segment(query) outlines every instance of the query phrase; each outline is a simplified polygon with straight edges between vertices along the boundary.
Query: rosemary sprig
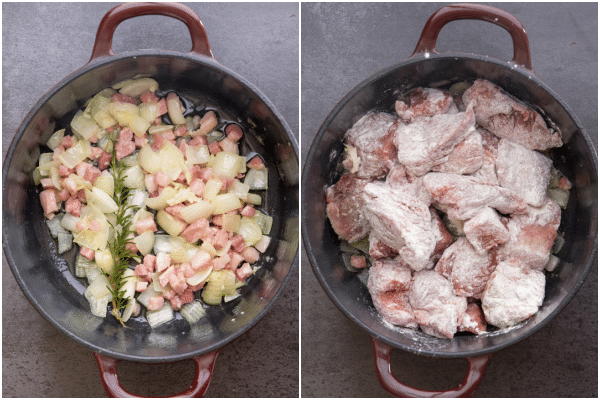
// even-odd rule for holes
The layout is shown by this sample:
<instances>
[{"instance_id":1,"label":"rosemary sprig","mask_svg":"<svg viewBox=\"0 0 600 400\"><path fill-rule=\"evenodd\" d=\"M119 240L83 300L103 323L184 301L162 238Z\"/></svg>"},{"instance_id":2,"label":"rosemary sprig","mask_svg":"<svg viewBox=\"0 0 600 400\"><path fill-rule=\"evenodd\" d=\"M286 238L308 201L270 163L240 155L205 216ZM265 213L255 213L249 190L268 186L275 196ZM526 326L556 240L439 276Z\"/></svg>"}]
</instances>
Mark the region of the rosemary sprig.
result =
<instances>
[{"instance_id":1,"label":"rosemary sprig","mask_svg":"<svg viewBox=\"0 0 600 400\"><path fill-rule=\"evenodd\" d=\"M121 316L121 311L126 305L127 301L124 297L125 291L123 288L128 278L123 276L125 271L129 268L129 260L134 257L134 253L127 249L127 244L133 243L130 238L130 230L132 223L132 214L129 210L133 207L127 204L127 200L129 196L129 190L124 183L126 165L117 160L114 150L110 166L114 181L114 199L118 207L116 214L116 222L114 226L109 222L113 228L114 234L113 239L108 242L108 247L114 260L114 267L110 274L107 274L111 287L112 299L112 313L123 326L126 326Z\"/></svg>"}]
</instances>

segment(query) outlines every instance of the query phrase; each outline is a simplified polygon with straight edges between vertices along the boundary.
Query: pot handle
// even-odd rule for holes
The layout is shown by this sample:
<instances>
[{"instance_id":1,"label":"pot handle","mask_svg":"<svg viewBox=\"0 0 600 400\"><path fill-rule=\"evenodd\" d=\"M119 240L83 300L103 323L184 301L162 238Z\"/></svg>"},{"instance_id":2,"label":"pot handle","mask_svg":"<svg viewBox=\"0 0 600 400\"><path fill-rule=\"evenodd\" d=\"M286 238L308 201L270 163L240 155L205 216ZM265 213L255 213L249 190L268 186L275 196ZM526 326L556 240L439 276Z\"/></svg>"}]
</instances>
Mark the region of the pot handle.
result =
<instances>
[{"instance_id":1,"label":"pot handle","mask_svg":"<svg viewBox=\"0 0 600 400\"><path fill-rule=\"evenodd\" d=\"M150 15L160 15L172 17L184 22L189 30L192 41L192 48L189 54L203 55L214 59L208 40L205 29L199 16L191 9L183 4L175 3L125 3L111 9L102 19L98 28L92 54L89 62L97 58L114 55L117 54L112 51L112 41L115 29L123 21L137 16Z\"/></svg>"},{"instance_id":2,"label":"pot handle","mask_svg":"<svg viewBox=\"0 0 600 400\"><path fill-rule=\"evenodd\" d=\"M212 377L215 361L218 354L218 350L212 352L191 358L195 361L195 375L191 386L181 393L168 397L203 397L208 388ZM111 397L143 397L134 395L120 385L117 375L117 365L119 360L99 353L93 353L97 361L103 385L107 394Z\"/></svg>"},{"instance_id":3,"label":"pot handle","mask_svg":"<svg viewBox=\"0 0 600 400\"><path fill-rule=\"evenodd\" d=\"M472 395L480 384L492 354L466 358L468 362L468 371L462 383L457 387L444 391L430 391L413 388L397 380L392 373L390 362L392 348L372 337L375 359L375 367L380 384L388 392L397 397L467 397Z\"/></svg>"},{"instance_id":4,"label":"pot handle","mask_svg":"<svg viewBox=\"0 0 600 400\"><path fill-rule=\"evenodd\" d=\"M532 71L532 65L528 37L524 28L520 21L511 14L497 8L486 5L474 4L453 4L442 7L432 15L426 23L415 49L411 57L419 53L439 53L435 48L438 35L443 26L454 20L471 19L481 20L493 23L503 28L508 31L512 38L513 44L513 58L511 62L521 66Z\"/></svg>"}]
</instances>

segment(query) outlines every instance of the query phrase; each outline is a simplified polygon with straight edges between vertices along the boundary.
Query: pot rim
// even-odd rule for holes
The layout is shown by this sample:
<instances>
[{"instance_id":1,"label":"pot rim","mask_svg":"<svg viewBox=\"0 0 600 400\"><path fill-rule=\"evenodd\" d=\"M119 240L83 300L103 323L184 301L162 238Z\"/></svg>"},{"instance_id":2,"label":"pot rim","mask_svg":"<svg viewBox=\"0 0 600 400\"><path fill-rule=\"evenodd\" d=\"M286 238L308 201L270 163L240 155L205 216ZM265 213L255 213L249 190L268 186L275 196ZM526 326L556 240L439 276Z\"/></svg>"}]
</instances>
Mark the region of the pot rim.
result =
<instances>
[{"instance_id":1,"label":"pot rim","mask_svg":"<svg viewBox=\"0 0 600 400\"><path fill-rule=\"evenodd\" d=\"M213 58L190 53L186 54L169 50L157 50L153 49L126 52L104 57L95 58L70 74L52 87L37 101L24 118L12 139L3 163L2 181L3 199L6 193L6 180L9 168L18 143L22 137L25 129L31 122L33 118L52 96L76 79L95 69L115 62L134 58L149 57L156 57L179 58L192 61L223 72L243 84L265 104L277 119L284 129L288 140L293 149L297 159L299 159L299 150L298 143L288 124L274 104L256 87L240 75L219 63ZM215 344L182 354L176 355L143 357L110 351L82 339L60 324L49 315L41 305L36 302L20 273L17 267L9 246L6 230L3 226L2 233L2 242L5 257L16 281L28 300L43 317L48 322L72 340L96 353L122 360L149 363L175 362L206 354L215 351L219 351L229 343L235 340L255 326L272 308L287 287L297 269L299 246L297 246L295 254L291 262L291 266L280 286L264 308L249 322L240 329ZM3 209L3 221L5 211Z\"/></svg>"},{"instance_id":2,"label":"pot rim","mask_svg":"<svg viewBox=\"0 0 600 400\"><path fill-rule=\"evenodd\" d=\"M305 191L309 181L308 173L311 168L315 155L325 133L332 121L351 99L366 86L402 67L438 59L472 60L487 62L501 68L508 69L533 81L543 90L553 97L567 113L581 133L592 155L595 177L598 173L597 152L586 130L568 105L550 88L537 77L532 70L520 66L514 63L502 61L485 55L458 52L432 53L416 53L403 61L394 64L378 71L371 75L351 89L335 106L321 125L309 149L303 169L302 184L302 204L309 200L305 198ZM596 228L593 243L593 248L574 287L565 297L558 306L541 321L530 329L503 343L477 350L454 352L439 352L426 350L402 344L381 335L365 324L344 306L334 295L328 286L327 282L313 253L311 239L308 235L306 227L307 211L303 206L301 218L303 244L314 274L325 292L331 300L344 315L364 330L373 338L394 348L403 350L418 355L442 358L462 358L479 356L496 352L527 338L543 327L571 301L585 280L591 269L598 245L598 233Z\"/></svg>"}]
</instances>

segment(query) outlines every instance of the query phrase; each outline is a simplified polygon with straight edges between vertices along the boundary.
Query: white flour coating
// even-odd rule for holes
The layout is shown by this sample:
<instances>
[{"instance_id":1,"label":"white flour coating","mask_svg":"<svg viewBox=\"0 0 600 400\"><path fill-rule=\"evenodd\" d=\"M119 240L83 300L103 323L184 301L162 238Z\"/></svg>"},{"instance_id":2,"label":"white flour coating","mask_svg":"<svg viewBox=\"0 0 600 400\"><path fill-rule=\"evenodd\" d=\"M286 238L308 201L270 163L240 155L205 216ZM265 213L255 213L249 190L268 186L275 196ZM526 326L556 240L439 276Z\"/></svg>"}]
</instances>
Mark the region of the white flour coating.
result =
<instances>
[{"instance_id":1,"label":"white flour coating","mask_svg":"<svg viewBox=\"0 0 600 400\"><path fill-rule=\"evenodd\" d=\"M502 328L511 326L528 318L538 311L544 299L545 275L541 272L533 270L515 258L498 264L488 283L482 298L482 308L487 321L492 325Z\"/></svg>"}]
</instances>

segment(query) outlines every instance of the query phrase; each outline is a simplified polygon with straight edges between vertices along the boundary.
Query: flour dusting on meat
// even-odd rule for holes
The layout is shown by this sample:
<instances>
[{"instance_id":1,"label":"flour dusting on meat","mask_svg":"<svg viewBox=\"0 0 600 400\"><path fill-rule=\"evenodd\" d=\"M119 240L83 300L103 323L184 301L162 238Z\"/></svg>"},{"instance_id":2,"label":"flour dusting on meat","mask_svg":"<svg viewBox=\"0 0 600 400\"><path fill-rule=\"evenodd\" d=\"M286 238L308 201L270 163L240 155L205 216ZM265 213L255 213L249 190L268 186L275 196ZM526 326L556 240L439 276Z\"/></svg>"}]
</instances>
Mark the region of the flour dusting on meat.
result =
<instances>
[{"instance_id":1,"label":"flour dusting on meat","mask_svg":"<svg viewBox=\"0 0 600 400\"><path fill-rule=\"evenodd\" d=\"M556 183L556 172L546 150L563 145L560 133L548 127L540 114L509 96L499 87L487 81L477 80L461 94L433 88L416 88L406 99L394 102L395 116L380 112L368 112L345 133L344 173L339 181L327 189L327 214L334 231L357 250L352 259L367 260L368 274L367 286L375 308L386 324L441 338L451 338L458 332L481 335L518 326L538 311L544 300L545 271L561 219L561 209L549 194L549 188L568 191L571 182Z\"/></svg>"}]
</instances>

